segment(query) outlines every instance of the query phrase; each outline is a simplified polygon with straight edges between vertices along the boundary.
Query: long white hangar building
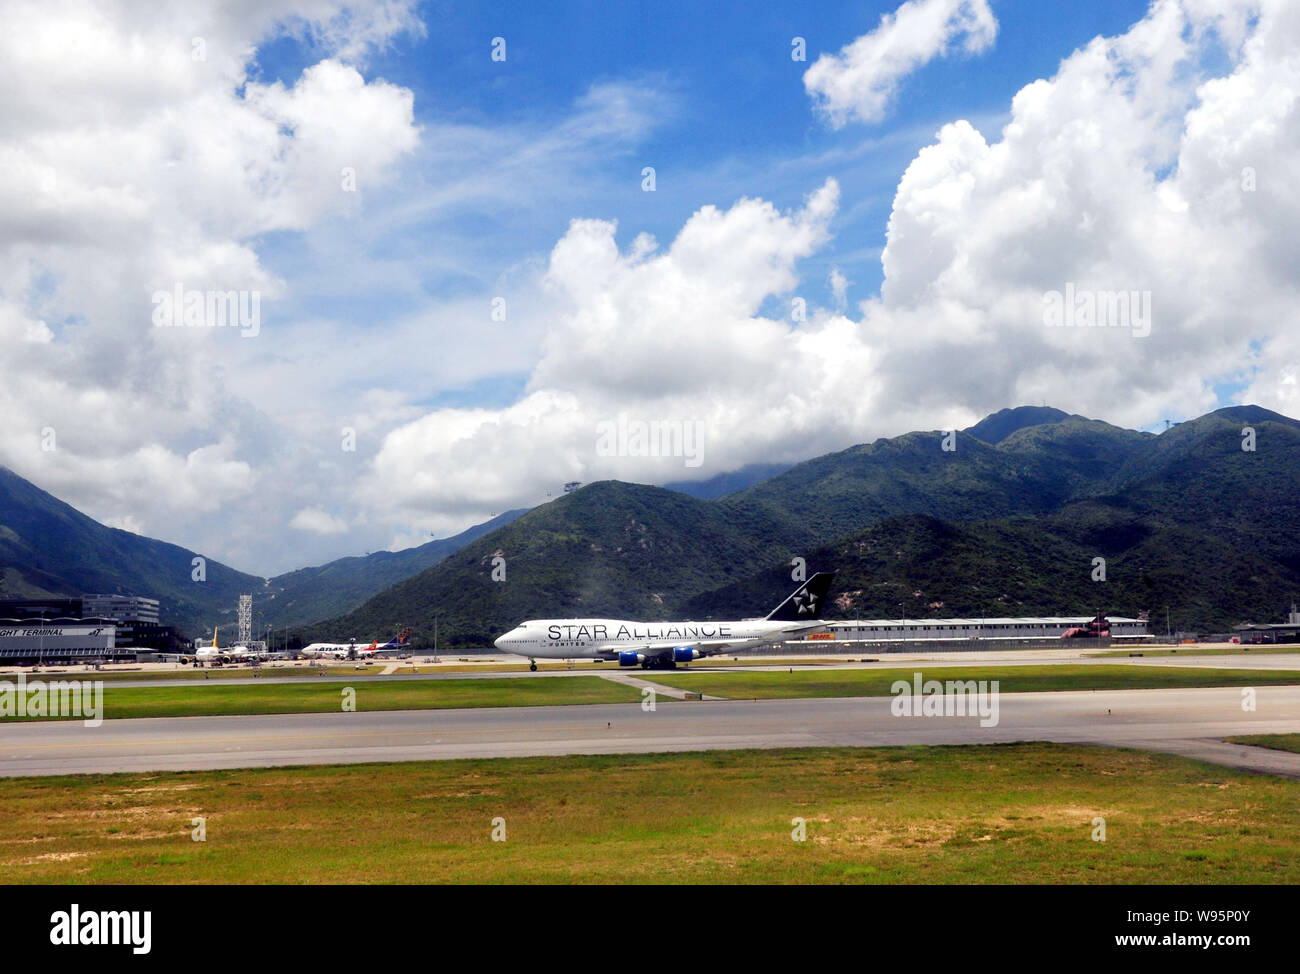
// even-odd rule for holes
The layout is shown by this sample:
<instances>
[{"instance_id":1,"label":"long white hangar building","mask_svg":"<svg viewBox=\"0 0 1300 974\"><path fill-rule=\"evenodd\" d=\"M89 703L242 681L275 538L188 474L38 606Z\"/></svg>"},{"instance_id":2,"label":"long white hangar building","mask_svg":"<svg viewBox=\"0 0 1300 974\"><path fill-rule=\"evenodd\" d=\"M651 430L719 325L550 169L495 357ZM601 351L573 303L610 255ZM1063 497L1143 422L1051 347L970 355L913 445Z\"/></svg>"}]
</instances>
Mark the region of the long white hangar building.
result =
<instances>
[{"instance_id":1,"label":"long white hangar building","mask_svg":"<svg viewBox=\"0 0 1300 974\"><path fill-rule=\"evenodd\" d=\"M820 638L832 638L837 642L862 642L879 643L964 640L1036 641L1059 638L1072 629L1087 629L1094 621L1094 616L1018 617L971 619L954 618L830 621L826 624L830 634ZM1149 620L1107 615L1111 640L1135 640L1149 636Z\"/></svg>"}]
</instances>

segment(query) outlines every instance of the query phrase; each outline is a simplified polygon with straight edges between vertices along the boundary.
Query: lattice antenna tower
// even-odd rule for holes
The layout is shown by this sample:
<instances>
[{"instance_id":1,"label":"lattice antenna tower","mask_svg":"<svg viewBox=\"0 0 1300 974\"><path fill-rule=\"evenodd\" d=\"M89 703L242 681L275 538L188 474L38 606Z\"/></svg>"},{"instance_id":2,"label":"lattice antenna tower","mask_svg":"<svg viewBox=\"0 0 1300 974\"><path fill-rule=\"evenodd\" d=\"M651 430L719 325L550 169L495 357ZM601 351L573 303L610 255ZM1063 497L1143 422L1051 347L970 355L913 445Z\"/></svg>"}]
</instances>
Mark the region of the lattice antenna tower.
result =
<instances>
[{"instance_id":1,"label":"lattice antenna tower","mask_svg":"<svg viewBox=\"0 0 1300 974\"><path fill-rule=\"evenodd\" d=\"M251 641L252 619L252 594L246 594L239 597L237 622L238 620L238 642L243 645Z\"/></svg>"}]
</instances>

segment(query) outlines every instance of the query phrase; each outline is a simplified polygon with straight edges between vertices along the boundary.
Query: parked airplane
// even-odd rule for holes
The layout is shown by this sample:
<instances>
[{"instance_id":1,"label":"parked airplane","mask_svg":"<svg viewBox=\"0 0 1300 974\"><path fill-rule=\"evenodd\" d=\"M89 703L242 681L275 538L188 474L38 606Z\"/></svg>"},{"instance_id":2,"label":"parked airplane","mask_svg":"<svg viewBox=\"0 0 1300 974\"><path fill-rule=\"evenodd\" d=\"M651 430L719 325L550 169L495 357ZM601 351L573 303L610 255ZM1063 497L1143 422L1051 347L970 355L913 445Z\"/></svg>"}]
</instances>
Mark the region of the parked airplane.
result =
<instances>
[{"instance_id":1,"label":"parked airplane","mask_svg":"<svg viewBox=\"0 0 1300 974\"><path fill-rule=\"evenodd\" d=\"M354 654L358 652L355 640L345 644L333 643L314 643L302 648L296 655L306 659L329 658L344 658L350 653Z\"/></svg>"},{"instance_id":2,"label":"parked airplane","mask_svg":"<svg viewBox=\"0 0 1300 974\"><path fill-rule=\"evenodd\" d=\"M409 627L401 630L396 637L381 645L375 640L367 647L358 647L354 639L347 644L331 643L314 643L304 647L299 654L307 659L326 658L346 659L371 655L383 651L405 647L411 631Z\"/></svg>"},{"instance_id":3,"label":"parked airplane","mask_svg":"<svg viewBox=\"0 0 1300 974\"><path fill-rule=\"evenodd\" d=\"M499 650L529 658L531 670L536 670L536 659L595 658L618 661L620 666L641 666L646 669L673 669L678 664L711 655L755 647L825 627L818 621L834 572L820 572L813 575L764 619L729 622L669 622L649 623L607 619L547 619L526 621L493 642Z\"/></svg>"},{"instance_id":4,"label":"parked airplane","mask_svg":"<svg viewBox=\"0 0 1300 974\"><path fill-rule=\"evenodd\" d=\"M200 646L193 655L179 657L179 661L183 666L192 663L196 666L219 664L229 664L235 662L247 662L266 659L268 654L240 644L222 649L218 647L219 626L214 631L212 646Z\"/></svg>"}]
</instances>

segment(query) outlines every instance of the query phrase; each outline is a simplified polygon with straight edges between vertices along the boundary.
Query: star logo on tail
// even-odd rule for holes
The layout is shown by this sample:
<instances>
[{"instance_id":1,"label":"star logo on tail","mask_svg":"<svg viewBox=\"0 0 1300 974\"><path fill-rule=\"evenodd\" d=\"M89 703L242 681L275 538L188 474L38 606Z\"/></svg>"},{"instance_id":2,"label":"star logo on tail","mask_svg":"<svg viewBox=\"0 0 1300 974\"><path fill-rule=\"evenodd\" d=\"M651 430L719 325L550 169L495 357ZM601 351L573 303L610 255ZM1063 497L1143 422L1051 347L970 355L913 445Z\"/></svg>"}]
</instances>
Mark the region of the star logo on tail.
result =
<instances>
[{"instance_id":1,"label":"star logo on tail","mask_svg":"<svg viewBox=\"0 0 1300 974\"><path fill-rule=\"evenodd\" d=\"M798 613L802 615L816 610L818 600L816 596L811 594L805 589L803 589L793 597L798 609Z\"/></svg>"}]
</instances>

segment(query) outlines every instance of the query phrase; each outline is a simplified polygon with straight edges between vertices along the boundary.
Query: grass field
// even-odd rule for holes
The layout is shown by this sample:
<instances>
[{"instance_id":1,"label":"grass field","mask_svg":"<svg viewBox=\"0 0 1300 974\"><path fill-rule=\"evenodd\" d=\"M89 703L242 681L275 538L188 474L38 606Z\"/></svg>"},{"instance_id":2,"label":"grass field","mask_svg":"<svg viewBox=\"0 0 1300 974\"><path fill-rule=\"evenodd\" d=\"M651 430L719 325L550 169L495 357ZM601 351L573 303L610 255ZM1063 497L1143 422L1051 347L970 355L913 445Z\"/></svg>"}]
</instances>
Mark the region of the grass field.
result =
<instances>
[{"instance_id":1,"label":"grass field","mask_svg":"<svg viewBox=\"0 0 1300 974\"><path fill-rule=\"evenodd\" d=\"M1228 738L1228 742L1300 753L1300 734L1278 734L1274 735L1250 735Z\"/></svg>"},{"instance_id":2,"label":"grass field","mask_svg":"<svg viewBox=\"0 0 1300 974\"><path fill-rule=\"evenodd\" d=\"M229 666L210 668L198 668L177 666L163 669L114 671L110 669L98 671L58 667L26 672L28 678L93 678L106 683L161 680L195 680L201 682L224 679L273 678L314 678L320 675L358 677L379 676L390 660L368 664L355 663L316 665L265 665L256 670L247 666ZM455 657L455 662L421 665L407 665L410 661L401 661L396 673L426 675L448 673L492 673L529 671L528 663L466 663ZM574 662L538 662L539 671L561 671L579 669L620 670L616 663L597 663L589 660ZM745 666L787 666L789 661L767 658L748 659L710 659L706 665L712 667ZM799 665L820 665L846 662L849 658L799 659ZM17 673L0 674L0 679L15 680ZM454 659L444 655L443 659Z\"/></svg>"},{"instance_id":3,"label":"grass field","mask_svg":"<svg viewBox=\"0 0 1300 974\"><path fill-rule=\"evenodd\" d=\"M462 708L632 702L642 699L639 689L592 675L549 679L424 680L360 682L354 687L356 711ZM104 686L102 715L107 719L147 717L325 712L340 712L345 684L333 681L316 683L281 683L162 687ZM23 719L10 717L0 718L0 722Z\"/></svg>"},{"instance_id":4,"label":"grass field","mask_svg":"<svg viewBox=\"0 0 1300 974\"><path fill-rule=\"evenodd\" d=\"M732 698L887 696L895 680L912 681L913 674L920 671L925 679L954 680L998 679L1001 693L1068 690L1221 687L1300 684L1300 672L1082 664L950 667L927 669L919 663L906 668L750 673L687 673L649 674L649 678L683 689Z\"/></svg>"},{"instance_id":5,"label":"grass field","mask_svg":"<svg viewBox=\"0 0 1300 974\"><path fill-rule=\"evenodd\" d=\"M1116 650L1086 654L1092 658L1128 657L1138 652L1144 657L1177 656L1199 656L1264 655L1289 654L1300 655L1300 643L1289 645L1263 645L1248 647L1153 649L1129 650Z\"/></svg>"},{"instance_id":6,"label":"grass field","mask_svg":"<svg viewBox=\"0 0 1300 974\"><path fill-rule=\"evenodd\" d=\"M794 882L943 883L1300 883L1300 781L1231 771L1172 756L1085 746L1025 744L939 748L827 749L516 759L0 780L0 867L7 882L134 883L603 882L638 883ZM191 841L194 817L206 818L206 842ZM505 819L506 842L491 841L492 819ZM792 841L793 818L806 821L806 842ZM1105 817L1105 842L1092 840L1096 817Z\"/></svg>"},{"instance_id":7,"label":"grass field","mask_svg":"<svg viewBox=\"0 0 1300 974\"><path fill-rule=\"evenodd\" d=\"M402 710L634 702L642 700L640 690L593 675L558 678L356 681L355 685L338 681L229 684L186 684L169 687L138 687L108 683L104 688L103 716L107 719L127 718L323 712L339 711L345 685L355 689L357 710ZM998 680L1001 692L1283 685L1300 684L1300 672L1080 664L925 668L921 663L901 669L750 672L633 671L636 675L665 685L731 699L866 696L887 696L895 680L911 681L915 672L940 680ZM0 716L0 723L24 718Z\"/></svg>"},{"instance_id":8,"label":"grass field","mask_svg":"<svg viewBox=\"0 0 1300 974\"><path fill-rule=\"evenodd\" d=\"M106 670L94 671L53 668L34 673L27 671L28 678L74 677L99 679L107 683L160 680L192 680L202 682L211 680L261 678L314 678L320 675L364 678L381 674L388 663L308 665L301 663L297 665L266 665L257 669L234 665L211 668L178 667L163 669L119 671ZM518 672L528 670L528 664L443 664L411 667L403 665L396 672L405 674ZM540 670L562 670L575 668L562 663L541 664ZM0 675L0 679L15 680L15 674Z\"/></svg>"}]
</instances>

